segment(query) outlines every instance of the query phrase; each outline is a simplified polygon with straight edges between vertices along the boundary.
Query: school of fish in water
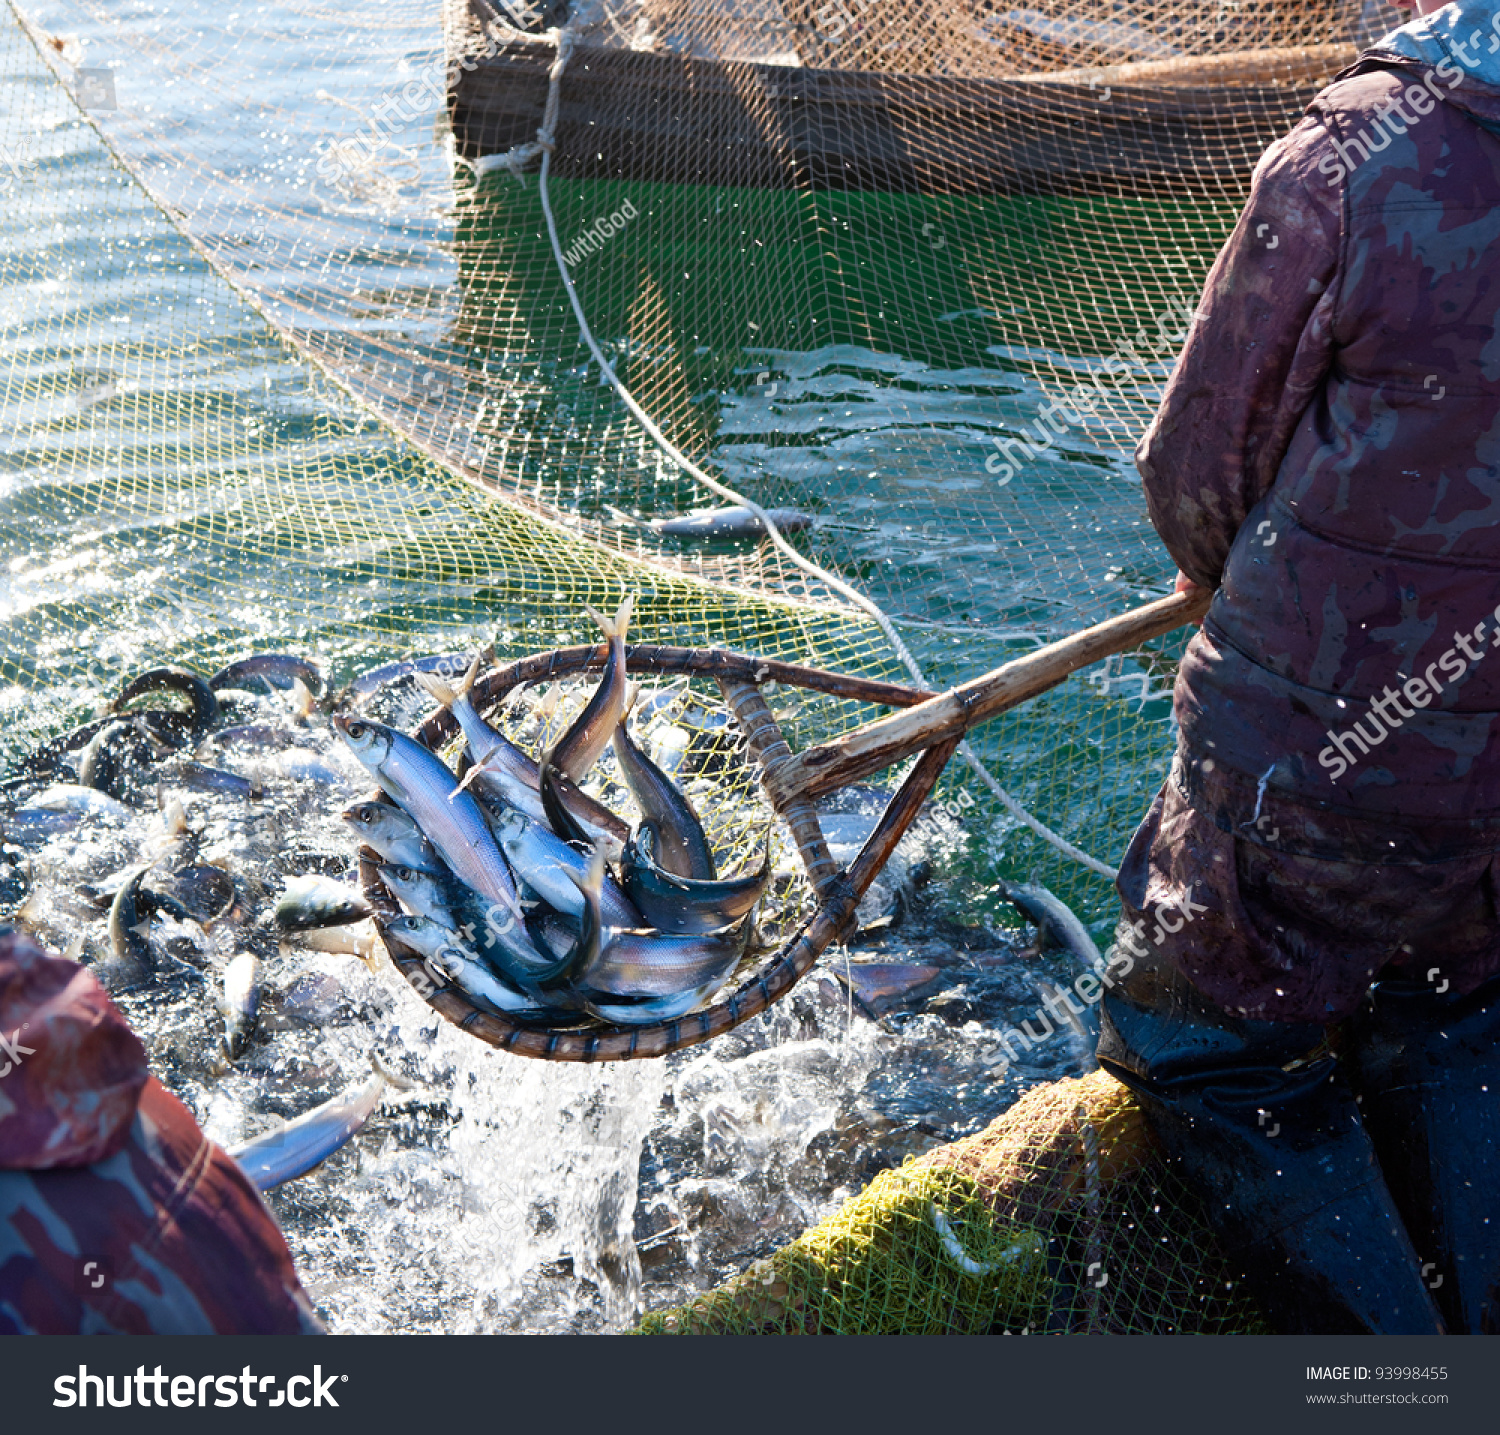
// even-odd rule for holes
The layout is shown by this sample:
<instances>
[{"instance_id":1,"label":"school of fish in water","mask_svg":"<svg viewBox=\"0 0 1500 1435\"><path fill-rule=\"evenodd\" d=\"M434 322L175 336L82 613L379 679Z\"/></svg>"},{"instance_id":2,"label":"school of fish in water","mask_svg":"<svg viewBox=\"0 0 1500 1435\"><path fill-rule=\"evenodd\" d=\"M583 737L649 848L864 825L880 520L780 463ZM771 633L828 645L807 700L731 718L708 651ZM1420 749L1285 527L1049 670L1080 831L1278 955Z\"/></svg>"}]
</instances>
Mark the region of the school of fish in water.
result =
<instances>
[{"instance_id":1,"label":"school of fish in water","mask_svg":"<svg viewBox=\"0 0 1500 1435\"><path fill-rule=\"evenodd\" d=\"M288 654L255 654L206 677L177 665L154 668L132 679L97 718L32 752L4 782L0 823L9 864L4 877L21 925L88 962L116 998L212 980L223 1062L237 1061L260 1031L266 970L282 942L372 955L371 905L347 877L352 865L325 851L304 854L311 870L287 872L279 895L245 860L256 810L277 784L329 792L348 784L329 734L336 734L382 792L345 808L341 819L406 914L386 922L386 940L419 954L436 985L452 984L483 1009L551 1026L648 1023L685 1014L710 999L759 946L755 913L772 877L770 830L755 868L723 878L702 822L684 792L629 734L630 712L639 695L624 671L629 597L612 620L595 615L609 645L601 681L575 721L534 760L484 718L469 698L480 657L455 681L455 658L416 660L369 672L333 701L316 665ZM303 1174L348 1140L372 1114L392 1073L374 1058L375 1076L264 1137L232 1149L263 1191ZM464 739L459 772L402 730L359 713L382 689L408 684L452 712ZM71 836L70 856L85 861L154 804L156 819L135 859L82 882L60 898L55 882L45 893L27 853ZM640 810L634 827L579 786L608 747L614 751L614 774ZM86 919L104 912L104 943Z\"/></svg>"},{"instance_id":2,"label":"school of fish in water","mask_svg":"<svg viewBox=\"0 0 1500 1435\"><path fill-rule=\"evenodd\" d=\"M631 695L622 664L613 661L575 723L556 736L577 699L526 689L511 696L504 726L534 760L481 721L470 702L472 653L408 660L365 673L335 697L316 664L284 654L256 654L207 677L173 666L141 673L93 720L34 751L0 783L0 908L49 946L89 965L146 1041L153 1068L267 1192L331 1318L346 1328L408 1328L432 1290L509 1280L520 1314L485 1306L476 1327L576 1328L583 1273L615 1267L587 1252L615 1240L584 1207L547 1235L574 1198L530 1168L550 1158L507 1137L503 1160L453 1165L460 1143L512 1118L546 1146L547 1111L589 1073L549 1068L542 1109L504 1114L541 1075L441 1023L389 966L355 875L353 835L380 855L380 878L408 915L389 924L430 948L433 979L472 984L469 1000L549 1024L644 1020L709 999L766 932L785 922L797 880L788 848L767 857L764 804L723 768L737 745L726 713L681 687ZM868 902L863 936L776 1009L704 1050L669 1057L643 1093L628 1079L615 1097L636 1141L613 1142L597 1198L631 1226L656 1300L693 1290L821 1214L829 1200L905 1153L974 1128L1009 1102L1014 1085L1073 1062L1065 1033L1034 1053L1037 1069L1006 1072L996 1037L1036 1003L1039 975L1002 940L907 914L924 908L916 855L944 860L938 827L918 824ZM851 858L889 794L850 790L822 818L837 860ZM497 1181L525 1194L516 1214L474 1228L496 1243L481 1271L463 1258L478 1191ZM407 738L438 702L451 707L464 741L454 769ZM524 1276L527 1261L559 1245L576 1256L573 1275ZM354 1161L325 1162L377 1115L378 1140ZM433 1251L421 1278L391 1258L414 1240ZM485 841L461 853L456 834L477 808ZM614 1085L587 1081L573 1097L589 1112ZM714 803L709 838L683 788ZM721 877L714 843L746 869Z\"/></svg>"}]
</instances>

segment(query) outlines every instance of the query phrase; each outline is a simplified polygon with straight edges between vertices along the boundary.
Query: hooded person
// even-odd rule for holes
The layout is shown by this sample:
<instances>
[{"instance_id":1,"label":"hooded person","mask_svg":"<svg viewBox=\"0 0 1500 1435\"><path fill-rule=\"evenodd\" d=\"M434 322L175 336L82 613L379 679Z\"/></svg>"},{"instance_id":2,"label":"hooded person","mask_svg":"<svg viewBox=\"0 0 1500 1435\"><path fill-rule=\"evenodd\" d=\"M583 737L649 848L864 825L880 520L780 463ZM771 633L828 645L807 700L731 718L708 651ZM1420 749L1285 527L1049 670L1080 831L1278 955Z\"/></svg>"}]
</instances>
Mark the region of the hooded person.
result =
<instances>
[{"instance_id":1,"label":"hooded person","mask_svg":"<svg viewBox=\"0 0 1500 1435\"><path fill-rule=\"evenodd\" d=\"M0 1334L314 1334L322 1331L295 1271L285 1240L263 1200L232 1158L205 1137L186 1108L149 1074L143 1046L92 975L75 963L54 957L13 931L0 929Z\"/></svg>"},{"instance_id":2,"label":"hooded person","mask_svg":"<svg viewBox=\"0 0 1500 1435\"><path fill-rule=\"evenodd\" d=\"M1122 862L1120 943L1135 965L1102 1003L1100 1062L1138 1091L1171 1158L1208 1197L1208 1213L1282 1331L1500 1332L1500 911L1500 654L1500 470L1500 0L1430 6L1381 40L1315 98L1301 121L1260 160L1240 222L1213 266L1181 358L1137 455L1151 517L1188 586L1214 588L1213 605L1180 665L1174 699L1180 739L1170 773ZM1141 939L1149 911L1177 905L1192 895L1195 916L1153 947Z\"/></svg>"}]
</instances>

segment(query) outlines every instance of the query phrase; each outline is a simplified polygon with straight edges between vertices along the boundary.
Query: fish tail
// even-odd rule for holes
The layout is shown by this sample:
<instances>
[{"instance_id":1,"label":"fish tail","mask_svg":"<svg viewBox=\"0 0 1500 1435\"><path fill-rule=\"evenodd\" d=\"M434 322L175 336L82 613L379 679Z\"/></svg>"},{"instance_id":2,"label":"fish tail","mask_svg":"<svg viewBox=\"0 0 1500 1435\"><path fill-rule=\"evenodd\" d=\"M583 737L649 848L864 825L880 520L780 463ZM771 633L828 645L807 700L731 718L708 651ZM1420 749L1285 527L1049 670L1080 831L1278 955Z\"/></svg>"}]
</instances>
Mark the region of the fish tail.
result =
<instances>
[{"instance_id":1,"label":"fish tail","mask_svg":"<svg viewBox=\"0 0 1500 1435\"><path fill-rule=\"evenodd\" d=\"M627 594L611 620L588 606L584 609L600 628L606 640L624 642L634 600L633 595Z\"/></svg>"},{"instance_id":2,"label":"fish tail","mask_svg":"<svg viewBox=\"0 0 1500 1435\"><path fill-rule=\"evenodd\" d=\"M443 709L448 709L458 701L460 694L434 673L415 672L413 676L417 684Z\"/></svg>"},{"instance_id":3,"label":"fish tail","mask_svg":"<svg viewBox=\"0 0 1500 1435\"><path fill-rule=\"evenodd\" d=\"M473 661L460 680L455 690L455 697L460 698L467 696L474 684L485 656L484 652L477 652Z\"/></svg>"},{"instance_id":4,"label":"fish tail","mask_svg":"<svg viewBox=\"0 0 1500 1435\"><path fill-rule=\"evenodd\" d=\"M638 684L632 681L627 683L623 704L617 726L624 726L633 711L640 694L640 689Z\"/></svg>"}]
</instances>

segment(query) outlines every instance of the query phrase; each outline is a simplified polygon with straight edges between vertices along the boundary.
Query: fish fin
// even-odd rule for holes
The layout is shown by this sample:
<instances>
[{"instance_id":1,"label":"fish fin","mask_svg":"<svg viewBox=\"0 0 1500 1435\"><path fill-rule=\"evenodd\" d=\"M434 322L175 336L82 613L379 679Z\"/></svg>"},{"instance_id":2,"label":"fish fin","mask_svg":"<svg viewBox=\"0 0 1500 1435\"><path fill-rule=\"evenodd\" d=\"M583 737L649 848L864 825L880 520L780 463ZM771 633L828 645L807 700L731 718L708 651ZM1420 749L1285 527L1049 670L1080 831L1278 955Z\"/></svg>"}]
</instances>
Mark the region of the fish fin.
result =
<instances>
[{"instance_id":1,"label":"fish fin","mask_svg":"<svg viewBox=\"0 0 1500 1435\"><path fill-rule=\"evenodd\" d=\"M632 681L627 681L625 695L619 719L617 723L617 728L625 726L638 700L640 691L639 685Z\"/></svg>"},{"instance_id":2,"label":"fish fin","mask_svg":"<svg viewBox=\"0 0 1500 1435\"><path fill-rule=\"evenodd\" d=\"M316 701L311 691L299 677L294 677L289 702L293 718L298 721L304 721L316 710Z\"/></svg>"},{"instance_id":3,"label":"fish fin","mask_svg":"<svg viewBox=\"0 0 1500 1435\"><path fill-rule=\"evenodd\" d=\"M606 639L612 641L617 639L623 643L625 637L634 600L633 594L627 594L611 620L588 606L584 610L598 625Z\"/></svg>"},{"instance_id":4,"label":"fish fin","mask_svg":"<svg viewBox=\"0 0 1500 1435\"><path fill-rule=\"evenodd\" d=\"M605 857L602 847L596 843L585 874L582 878L570 871L566 873L575 886L586 896L593 895L597 897L601 890L605 867Z\"/></svg>"},{"instance_id":5,"label":"fish fin","mask_svg":"<svg viewBox=\"0 0 1500 1435\"><path fill-rule=\"evenodd\" d=\"M473 687L486 654L481 650L477 654L454 690L455 696L460 698L466 696Z\"/></svg>"},{"instance_id":6,"label":"fish fin","mask_svg":"<svg viewBox=\"0 0 1500 1435\"><path fill-rule=\"evenodd\" d=\"M473 781L484 772L484 762L473 763L468 770L449 795L450 803L461 793L467 790Z\"/></svg>"},{"instance_id":7,"label":"fish fin","mask_svg":"<svg viewBox=\"0 0 1500 1435\"><path fill-rule=\"evenodd\" d=\"M434 673L417 672L412 674L415 682L443 709L451 708L461 695Z\"/></svg>"}]
</instances>

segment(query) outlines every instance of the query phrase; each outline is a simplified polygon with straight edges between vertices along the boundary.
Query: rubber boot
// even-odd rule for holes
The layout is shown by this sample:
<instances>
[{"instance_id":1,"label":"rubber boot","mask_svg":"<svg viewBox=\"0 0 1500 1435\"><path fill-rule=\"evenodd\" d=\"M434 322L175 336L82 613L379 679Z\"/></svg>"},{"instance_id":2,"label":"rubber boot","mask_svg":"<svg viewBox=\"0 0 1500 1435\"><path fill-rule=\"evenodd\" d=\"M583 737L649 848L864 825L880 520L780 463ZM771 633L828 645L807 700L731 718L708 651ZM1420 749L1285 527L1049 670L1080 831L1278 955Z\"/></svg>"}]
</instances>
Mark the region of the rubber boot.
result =
<instances>
[{"instance_id":1,"label":"rubber boot","mask_svg":"<svg viewBox=\"0 0 1500 1435\"><path fill-rule=\"evenodd\" d=\"M1282 1333L1441 1334L1445 1327L1421 1274L1421 1263L1384 1181L1354 1098L1331 1059L1301 1060L1323 1040L1322 1027L1238 1020L1213 1005L1171 966L1146 958L1113 984L1102 1004L1099 1062L1138 1094L1166 1155L1187 1182L1204 1196L1207 1217L1229 1256L1240 1263L1267 1319Z\"/></svg>"},{"instance_id":2,"label":"rubber boot","mask_svg":"<svg viewBox=\"0 0 1500 1435\"><path fill-rule=\"evenodd\" d=\"M1362 1118L1380 1156L1388 1184L1423 1263L1426 1279L1452 1333L1500 1334L1500 1052L1500 980L1494 980L1465 997L1438 994L1430 984L1388 981L1375 984L1351 1027L1355 1080L1362 1098Z\"/></svg>"}]
</instances>

